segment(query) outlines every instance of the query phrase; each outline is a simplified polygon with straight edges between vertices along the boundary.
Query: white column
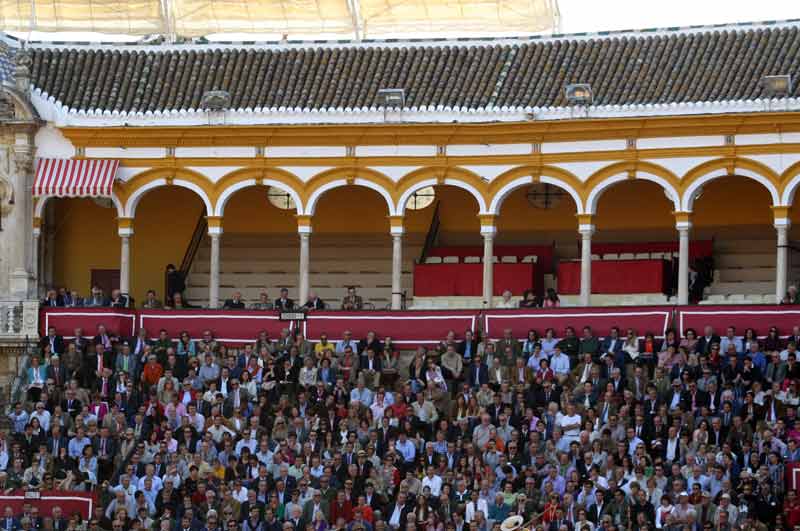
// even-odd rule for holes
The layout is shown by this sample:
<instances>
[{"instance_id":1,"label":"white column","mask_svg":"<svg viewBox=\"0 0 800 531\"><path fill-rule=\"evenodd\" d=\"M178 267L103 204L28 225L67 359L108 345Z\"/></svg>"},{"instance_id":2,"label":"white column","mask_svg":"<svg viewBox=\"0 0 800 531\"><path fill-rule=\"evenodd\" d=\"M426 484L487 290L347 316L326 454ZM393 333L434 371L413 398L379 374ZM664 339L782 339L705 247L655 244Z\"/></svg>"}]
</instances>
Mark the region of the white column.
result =
<instances>
[{"instance_id":1,"label":"white column","mask_svg":"<svg viewBox=\"0 0 800 531\"><path fill-rule=\"evenodd\" d=\"M403 227L391 227L393 244L392 249L392 287L391 306L392 310L402 310L402 288L401 284L402 266L402 247Z\"/></svg>"},{"instance_id":2,"label":"white column","mask_svg":"<svg viewBox=\"0 0 800 531\"><path fill-rule=\"evenodd\" d=\"M493 279L494 257L493 242L496 231L494 225L481 225L481 234L483 238L484 247L483 266L483 306L487 308L492 308L493 290Z\"/></svg>"},{"instance_id":3,"label":"white column","mask_svg":"<svg viewBox=\"0 0 800 531\"><path fill-rule=\"evenodd\" d=\"M299 226L298 228L300 239L299 272L299 280L298 284L299 288L298 305L301 306L307 302L309 290L309 270L310 248L310 242L311 226Z\"/></svg>"},{"instance_id":4,"label":"white column","mask_svg":"<svg viewBox=\"0 0 800 531\"><path fill-rule=\"evenodd\" d=\"M590 224L581 224L579 227L579 232L581 236L581 278L579 302L580 306L589 306L591 297L591 239L595 229L594 225Z\"/></svg>"},{"instance_id":5,"label":"white column","mask_svg":"<svg viewBox=\"0 0 800 531\"><path fill-rule=\"evenodd\" d=\"M211 244L209 292L209 308L215 309L219 307L220 266L220 239L223 231L221 227L209 226L209 233Z\"/></svg>"},{"instance_id":6,"label":"white column","mask_svg":"<svg viewBox=\"0 0 800 531\"><path fill-rule=\"evenodd\" d=\"M790 225L790 220L787 218L776 218L774 226L777 232L776 265L776 303L779 305L787 291L788 259L788 232Z\"/></svg>"},{"instance_id":7,"label":"white column","mask_svg":"<svg viewBox=\"0 0 800 531\"><path fill-rule=\"evenodd\" d=\"M37 299L40 294L42 288L39 273L39 259L40 239L41 229L38 227L34 227L33 230L32 261L32 266L31 275L33 279L33 289L36 291Z\"/></svg>"},{"instance_id":8,"label":"white column","mask_svg":"<svg viewBox=\"0 0 800 531\"><path fill-rule=\"evenodd\" d=\"M124 294L130 294L130 238L133 231L129 228L120 228L118 231L121 245L120 264L120 282L119 289Z\"/></svg>"},{"instance_id":9,"label":"white column","mask_svg":"<svg viewBox=\"0 0 800 531\"><path fill-rule=\"evenodd\" d=\"M678 291L677 296L679 305L685 305L689 303L689 273L690 247L689 243L691 222L678 222L677 227L679 235L679 249L678 272Z\"/></svg>"},{"instance_id":10,"label":"white column","mask_svg":"<svg viewBox=\"0 0 800 531\"><path fill-rule=\"evenodd\" d=\"M3 224L4 238L13 243L14 252L10 253L9 259L11 267L9 295L17 299L38 298L37 276L40 270L39 265L38 247L34 250L34 242L32 221L33 217L33 209L31 192L33 177L33 150L32 143L27 143L14 146L13 168L15 173L13 181L15 202L10 214Z\"/></svg>"},{"instance_id":11,"label":"white column","mask_svg":"<svg viewBox=\"0 0 800 531\"><path fill-rule=\"evenodd\" d=\"M55 208L55 201L49 201L45 209L45 240L43 250L44 257L42 257L43 265L42 275L44 280L43 284L48 288L55 286L54 277L55 253L56 247Z\"/></svg>"}]
</instances>

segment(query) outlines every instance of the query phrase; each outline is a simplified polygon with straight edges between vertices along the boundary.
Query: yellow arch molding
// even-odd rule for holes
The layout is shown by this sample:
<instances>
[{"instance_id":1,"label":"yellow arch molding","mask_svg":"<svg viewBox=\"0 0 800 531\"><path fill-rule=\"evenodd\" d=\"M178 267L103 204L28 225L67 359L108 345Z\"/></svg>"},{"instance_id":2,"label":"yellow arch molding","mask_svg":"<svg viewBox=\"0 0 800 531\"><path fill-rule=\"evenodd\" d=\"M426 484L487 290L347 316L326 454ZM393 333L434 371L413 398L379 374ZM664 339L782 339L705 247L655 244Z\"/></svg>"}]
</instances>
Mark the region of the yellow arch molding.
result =
<instances>
[{"instance_id":1,"label":"yellow arch molding","mask_svg":"<svg viewBox=\"0 0 800 531\"><path fill-rule=\"evenodd\" d=\"M800 162L796 162L787 168L780 176L780 185L781 203L784 205L791 205L798 186L800 183Z\"/></svg>"},{"instance_id":2,"label":"yellow arch molding","mask_svg":"<svg viewBox=\"0 0 800 531\"><path fill-rule=\"evenodd\" d=\"M125 217L135 217L135 210L140 199L149 191L160 187L174 184L192 190L203 202L206 208L207 215L213 216L213 198L214 186L206 177L199 173L185 168L156 168L147 170L136 175L125 183L127 197L125 201ZM161 181L165 182L156 185L152 184Z\"/></svg>"},{"instance_id":3,"label":"yellow arch molding","mask_svg":"<svg viewBox=\"0 0 800 531\"><path fill-rule=\"evenodd\" d=\"M458 166L427 166L413 171L402 177L396 186L397 192L397 212L402 214L408 199L413 192L425 186L447 184L459 187L469 192L478 203L480 214L487 214L490 201L489 188L486 181L474 172Z\"/></svg>"},{"instance_id":4,"label":"yellow arch molding","mask_svg":"<svg viewBox=\"0 0 800 531\"><path fill-rule=\"evenodd\" d=\"M780 193L781 187L781 177L765 164L750 159L739 157L725 157L702 163L688 171L681 180L681 211L691 211L693 204L693 197L697 189L707 182L723 176L719 175L709 178L709 175L720 170L725 170L725 175L741 175L752 179L762 184L769 192L773 201L773 207L782 205Z\"/></svg>"},{"instance_id":5,"label":"yellow arch molding","mask_svg":"<svg viewBox=\"0 0 800 531\"><path fill-rule=\"evenodd\" d=\"M283 169L270 167L271 168L246 168L235 170L225 175L215 185L212 195L215 216L221 216L226 203L235 192L246 187L240 184L255 180L255 186L264 185L274 185L291 195L302 213L304 205L303 197L304 191L304 186L302 182L296 175Z\"/></svg>"},{"instance_id":6,"label":"yellow arch molding","mask_svg":"<svg viewBox=\"0 0 800 531\"><path fill-rule=\"evenodd\" d=\"M586 212L592 215L595 211L597 203L601 195L608 189L627 178L645 180L656 183L668 194L676 211L680 211L681 201L681 187L680 179L671 171L657 164L645 161L624 161L611 164L593 173L586 181L583 186L583 195L585 202Z\"/></svg>"},{"instance_id":7,"label":"yellow arch molding","mask_svg":"<svg viewBox=\"0 0 800 531\"><path fill-rule=\"evenodd\" d=\"M518 188L534 182L542 182L544 176L544 182L555 185L569 193L575 203L577 213L581 214L584 210L585 198L583 192L583 184L575 175L568 171L558 167L545 165L543 166L527 165L514 168L501 174L489 184L488 189L490 198L489 209L494 215L499 215L502 203L507 195ZM529 182L522 178L530 177Z\"/></svg>"},{"instance_id":8,"label":"yellow arch molding","mask_svg":"<svg viewBox=\"0 0 800 531\"><path fill-rule=\"evenodd\" d=\"M312 177L306 184L301 195L305 215L313 215L318 200L327 190L338 187L337 181L344 181L345 185L358 184L373 189L383 196L387 204L389 215L395 215L396 191L395 183L384 174L371 168L361 167L342 167L324 171Z\"/></svg>"}]
</instances>

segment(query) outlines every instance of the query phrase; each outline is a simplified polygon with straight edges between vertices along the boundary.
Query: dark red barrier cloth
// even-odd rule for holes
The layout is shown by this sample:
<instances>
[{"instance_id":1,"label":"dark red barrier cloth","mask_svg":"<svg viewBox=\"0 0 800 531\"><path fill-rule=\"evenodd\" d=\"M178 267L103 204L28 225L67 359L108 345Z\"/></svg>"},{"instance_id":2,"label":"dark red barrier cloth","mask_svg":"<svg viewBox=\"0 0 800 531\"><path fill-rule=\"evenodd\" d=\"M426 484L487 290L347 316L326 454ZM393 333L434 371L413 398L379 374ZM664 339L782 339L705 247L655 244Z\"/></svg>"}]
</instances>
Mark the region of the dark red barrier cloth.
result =
<instances>
[{"instance_id":1,"label":"dark red barrier cloth","mask_svg":"<svg viewBox=\"0 0 800 531\"><path fill-rule=\"evenodd\" d=\"M737 330L737 334L741 335L747 327L754 328L761 337L765 336L771 326L777 327L780 335L785 337L791 334L792 327L800 324L800 306L758 305L706 305L698 306L677 307L676 312L676 324L682 336L687 328L693 328L699 336L703 334L703 328L707 325L712 326L717 334L724 335L727 326L734 326Z\"/></svg>"},{"instance_id":2,"label":"dark red barrier cloth","mask_svg":"<svg viewBox=\"0 0 800 531\"><path fill-rule=\"evenodd\" d=\"M482 296L483 265L479 263L475 264L459 264L415 264L414 269L414 295L421 297L446 296ZM516 295L521 295L525 290L536 287L536 264L530 263L504 264L498 262L494 265L493 280L493 291L495 295L501 295L506 288Z\"/></svg>"},{"instance_id":3,"label":"dark red barrier cloth","mask_svg":"<svg viewBox=\"0 0 800 531\"><path fill-rule=\"evenodd\" d=\"M211 330L216 339L224 343L242 343L253 342L261 331L266 330L272 338L277 338L282 328L291 328L291 322L284 322L279 320L277 312L237 310L226 311L218 310L199 310L139 310L138 327L146 329L149 337L156 339L160 329L166 329L170 337L178 338L181 331L188 331L191 337L200 338L204 330Z\"/></svg>"},{"instance_id":4,"label":"dark red barrier cloth","mask_svg":"<svg viewBox=\"0 0 800 531\"><path fill-rule=\"evenodd\" d=\"M597 260L592 260L592 293L603 294L663 293L669 274L669 262L665 260L651 260L613 260L609 261ZM581 264L578 260L569 262L560 262L558 266L558 292L564 294L578 294L580 290L580 280Z\"/></svg>"},{"instance_id":5,"label":"dark red barrier cloth","mask_svg":"<svg viewBox=\"0 0 800 531\"><path fill-rule=\"evenodd\" d=\"M41 309L39 324L41 336L46 335L48 327L52 326L56 328L56 333L72 340L76 328L82 328L84 336L95 336L98 325L104 325L109 333L114 335L129 336L135 335L136 325L136 311L127 309L105 308L67 308L50 307Z\"/></svg>"},{"instance_id":6,"label":"dark red barrier cloth","mask_svg":"<svg viewBox=\"0 0 800 531\"><path fill-rule=\"evenodd\" d=\"M405 348L436 344L445 338L449 330L454 330L459 338L463 338L464 330L474 330L477 316L476 310L420 311L403 312L379 311L361 312L310 312L303 326L306 338L313 341L318 341L322 332L326 333L330 341L337 341L342 338L342 331L350 330L354 339L359 340L365 337L369 331L374 331L381 340L387 336L391 337L393 342Z\"/></svg>"},{"instance_id":7,"label":"dark red barrier cloth","mask_svg":"<svg viewBox=\"0 0 800 531\"><path fill-rule=\"evenodd\" d=\"M530 245L526 246L494 245L493 250L494 256L500 257L505 256L515 256L521 262L524 257L533 255L538 257L538 263L541 269L546 273L552 272L552 268L554 249L552 245ZM446 256L457 256L463 263L463 259L468 256L483 256L483 246L443 246L433 248L428 252L427 256L445 257Z\"/></svg>"},{"instance_id":8,"label":"dark red barrier cloth","mask_svg":"<svg viewBox=\"0 0 800 531\"><path fill-rule=\"evenodd\" d=\"M510 328L517 339L526 339L529 330L533 329L543 336L546 328L554 328L558 337L563 337L565 328L572 325L579 337L584 326L590 326L595 336L607 336L614 325L620 327L623 335L626 328L633 328L641 336L647 333L652 333L658 337L663 337L665 331L669 326L674 306L632 306L626 307L575 308L530 309L508 310L488 310L483 312L484 330L493 340L502 338L504 329Z\"/></svg>"},{"instance_id":9,"label":"dark red barrier cloth","mask_svg":"<svg viewBox=\"0 0 800 531\"><path fill-rule=\"evenodd\" d=\"M606 243L596 242L592 244L592 253L601 255L609 253L627 253L678 252L678 241L669 241L667 242L638 242L616 243ZM711 256L713 249L713 242L710 240L697 240L690 242L690 258L700 258Z\"/></svg>"},{"instance_id":10,"label":"dark red barrier cloth","mask_svg":"<svg viewBox=\"0 0 800 531\"><path fill-rule=\"evenodd\" d=\"M38 508L40 517L51 517L53 507L57 506L61 508L63 517L68 518L72 513L79 512L84 520L89 519L97 502L96 494L79 491L35 491L27 492L20 490L16 490L9 493L1 493L0 498L0 505L4 508L9 505L16 516L22 513L24 503L29 503L34 507Z\"/></svg>"}]
</instances>

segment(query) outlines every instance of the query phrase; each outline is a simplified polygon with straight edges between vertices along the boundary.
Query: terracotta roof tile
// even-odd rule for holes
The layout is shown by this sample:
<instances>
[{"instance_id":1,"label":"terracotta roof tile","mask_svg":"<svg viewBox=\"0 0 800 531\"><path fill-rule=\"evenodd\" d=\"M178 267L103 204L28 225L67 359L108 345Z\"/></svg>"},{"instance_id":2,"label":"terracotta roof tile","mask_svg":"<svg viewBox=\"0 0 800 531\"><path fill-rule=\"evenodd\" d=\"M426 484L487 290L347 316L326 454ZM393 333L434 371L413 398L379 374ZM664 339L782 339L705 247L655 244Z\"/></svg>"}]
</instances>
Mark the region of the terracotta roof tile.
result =
<instances>
[{"instance_id":1,"label":"terracotta roof tile","mask_svg":"<svg viewBox=\"0 0 800 531\"><path fill-rule=\"evenodd\" d=\"M92 48L40 48L34 50L33 85L72 109L98 109L121 112L197 109L204 93L212 89L231 92L233 108L357 108L375 106L380 88L404 88L407 107L457 107L464 109L492 106L541 107L566 105L563 88L567 83L591 83L597 105L613 105L755 99L762 96L761 77L770 74L793 74L796 79L800 62L800 32L797 25L745 29L622 35L584 39L572 38L477 44L405 45L287 48L195 48L159 50ZM7 75L2 55L0 59L0 78Z\"/></svg>"}]
</instances>

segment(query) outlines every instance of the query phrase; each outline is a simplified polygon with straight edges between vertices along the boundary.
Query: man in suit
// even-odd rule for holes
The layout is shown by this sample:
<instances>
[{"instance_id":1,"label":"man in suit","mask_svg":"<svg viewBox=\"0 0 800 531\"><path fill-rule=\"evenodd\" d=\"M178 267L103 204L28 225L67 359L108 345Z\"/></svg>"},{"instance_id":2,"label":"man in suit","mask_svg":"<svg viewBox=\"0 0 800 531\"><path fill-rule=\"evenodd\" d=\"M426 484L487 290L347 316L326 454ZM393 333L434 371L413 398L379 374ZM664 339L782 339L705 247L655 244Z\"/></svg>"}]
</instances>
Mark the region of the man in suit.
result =
<instances>
[{"instance_id":1,"label":"man in suit","mask_svg":"<svg viewBox=\"0 0 800 531\"><path fill-rule=\"evenodd\" d=\"M223 310L242 310L246 307L244 301L243 303L241 292L235 291L231 299L226 299L223 306Z\"/></svg>"},{"instance_id":2,"label":"man in suit","mask_svg":"<svg viewBox=\"0 0 800 531\"><path fill-rule=\"evenodd\" d=\"M507 348L512 350L511 351L514 357L521 355L522 345L512 336L512 329L508 328L503 330L503 337L496 345L496 352L505 353Z\"/></svg>"},{"instance_id":3,"label":"man in suit","mask_svg":"<svg viewBox=\"0 0 800 531\"><path fill-rule=\"evenodd\" d=\"M610 331L610 335L603 339L600 345L600 357L607 354L610 355L615 359L621 354L624 341L619 336L619 328L615 326Z\"/></svg>"},{"instance_id":4,"label":"man in suit","mask_svg":"<svg viewBox=\"0 0 800 531\"><path fill-rule=\"evenodd\" d=\"M372 348L368 348L365 355L360 357L359 370L359 378L363 379L365 386L372 390L376 389L379 386L382 367L381 359L377 357L375 352Z\"/></svg>"},{"instance_id":5,"label":"man in suit","mask_svg":"<svg viewBox=\"0 0 800 531\"><path fill-rule=\"evenodd\" d=\"M329 521L330 509L330 504L323 500L321 492L317 488L314 492L310 500L306 501L303 507L302 514L302 519L306 522L314 522L316 513L321 511L326 521Z\"/></svg>"},{"instance_id":6,"label":"man in suit","mask_svg":"<svg viewBox=\"0 0 800 531\"><path fill-rule=\"evenodd\" d=\"M147 291L145 300L142 304L142 309L161 309L163 305L161 301L157 299L156 292L152 289Z\"/></svg>"},{"instance_id":7,"label":"man in suit","mask_svg":"<svg viewBox=\"0 0 800 531\"><path fill-rule=\"evenodd\" d=\"M720 337L714 333L712 326L705 326L704 330L704 334L698 341L695 348L697 353L708 355L711 350L711 346L714 344L720 345L721 341Z\"/></svg>"},{"instance_id":8,"label":"man in suit","mask_svg":"<svg viewBox=\"0 0 800 531\"><path fill-rule=\"evenodd\" d=\"M62 411L70 415L74 418L77 414L81 412L83 404L76 398L76 394L74 389L67 389L66 394L66 398L62 401L61 405Z\"/></svg>"},{"instance_id":9,"label":"man in suit","mask_svg":"<svg viewBox=\"0 0 800 531\"><path fill-rule=\"evenodd\" d=\"M114 308L127 308L131 306L129 296L126 294L122 294L119 289L114 289L111 293L110 306Z\"/></svg>"},{"instance_id":10,"label":"man in suit","mask_svg":"<svg viewBox=\"0 0 800 531\"><path fill-rule=\"evenodd\" d=\"M294 301L288 297L288 289L283 287L280 291L280 297L274 301L274 308L280 311L291 311L294 307Z\"/></svg>"},{"instance_id":11,"label":"man in suit","mask_svg":"<svg viewBox=\"0 0 800 531\"><path fill-rule=\"evenodd\" d=\"M71 291L63 290L64 292L62 298L64 302L64 306L73 308L78 307L82 307L84 303L82 298L77 291Z\"/></svg>"},{"instance_id":12,"label":"man in suit","mask_svg":"<svg viewBox=\"0 0 800 531\"><path fill-rule=\"evenodd\" d=\"M49 344L51 348L51 352L55 354L63 354L65 346L63 336L57 334L55 327L49 327L47 332L47 336L41 339L40 344L40 348L42 348L47 344Z\"/></svg>"},{"instance_id":13,"label":"man in suit","mask_svg":"<svg viewBox=\"0 0 800 531\"><path fill-rule=\"evenodd\" d=\"M326 310L326 305L323 300L318 297L316 293L313 290L309 292L308 298L303 307L308 310Z\"/></svg>"},{"instance_id":14,"label":"man in suit","mask_svg":"<svg viewBox=\"0 0 800 531\"><path fill-rule=\"evenodd\" d=\"M467 375L467 381L472 389L479 389L483 384L487 384L489 380L488 367L481 361L481 357L476 354L473 359L473 362L470 366Z\"/></svg>"},{"instance_id":15,"label":"man in suit","mask_svg":"<svg viewBox=\"0 0 800 531\"><path fill-rule=\"evenodd\" d=\"M240 386L238 379L231 379L230 384L230 389L224 403L223 410L224 414L227 418L231 418L235 409L238 409L243 412L248 409L248 402L250 398L248 392Z\"/></svg>"},{"instance_id":16,"label":"man in suit","mask_svg":"<svg viewBox=\"0 0 800 531\"><path fill-rule=\"evenodd\" d=\"M552 380L545 380L542 384L542 386L535 395L535 405L540 408L546 408L552 402L560 403L560 392L557 387L554 386Z\"/></svg>"},{"instance_id":17,"label":"man in suit","mask_svg":"<svg viewBox=\"0 0 800 531\"><path fill-rule=\"evenodd\" d=\"M467 361L471 360L473 356L477 353L478 343L474 338L474 333L470 330L466 330L465 333L464 340L457 345L457 352Z\"/></svg>"},{"instance_id":18,"label":"man in suit","mask_svg":"<svg viewBox=\"0 0 800 531\"><path fill-rule=\"evenodd\" d=\"M695 381L690 381L688 385L688 389L682 393L682 407L685 412L699 412L700 408L708 406L709 400L708 393L704 391L699 390Z\"/></svg>"},{"instance_id":19,"label":"man in suit","mask_svg":"<svg viewBox=\"0 0 800 531\"><path fill-rule=\"evenodd\" d=\"M52 380L56 388L60 389L67 383L67 370L61 363L60 356L54 354L51 358L51 363L47 366L46 371L47 379Z\"/></svg>"},{"instance_id":20,"label":"man in suit","mask_svg":"<svg viewBox=\"0 0 800 531\"><path fill-rule=\"evenodd\" d=\"M102 483L105 480L110 478L113 473L113 464L117 451L117 441L111 436L109 428L102 427L99 434L93 442L94 453L97 457L98 469L98 483Z\"/></svg>"},{"instance_id":21,"label":"man in suit","mask_svg":"<svg viewBox=\"0 0 800 531\"><path fill-rule=\"evenodd\" d=\"M386 517L389 528L393 531L404 530L406 529L408 514L414 510L413 504L408 502L407 494L401 490L397 495L396 500L394 504L389 503L383 516Z\"/></svg>"},{"instance_id":22,"label":"man in suit","mask_svg":"<svg viewBox=\"0 0 800 531\"><path fill-rule=\"evenodd\" d=\"M18 519L14 516L14 512L12 506L6 505L4 509L4 516L0 524L0 528L4 531L17 531L21 528Z\"/></svg>"},{"instance_id":23,"label":"man in suit","mask_svg":"<svg viewBox=\"0 0 800 531\"><path fill-rule=\"evenodd\" d=\"M635 366L633 376L627 383L628 390L632 392L637 401L641 401L645 395L647 390L648 380L645 374L642 366Z\"/></svg>"},{"instance_id":24,"label":"man in suit","mask_svg":"<svg viewBox=\"0 0 800 531\"><path fill-rule=\"evenodd\" d=\"M45 307L64 307L63 299L60 298L57 293L54 289L48 290L44 299L42 300L41 305Z\"/></svg>"},{"instance_id":25,"label":"man in suit","mask_svg":"<svg viewBox=\"0 0 800 531\"><path fill-rule=\"evenodd\" d=\"M92 288L90 297L84 299L84 306L89 307L106 307L110 305L110 300L104 296L103 291L100 287L95 285Z\"/></svg>"},{"instance_id":26,"label":"man in suit","mask_svg":"<svg viewBox=\"0 0 800 531\"><path fill-rule=\"evenodd\" d=\"M363 309L363 301L362 297L356 294L356 288L352 286L347 288L347 295L343 299L341 305L341 309L347 311L357 311Z\"/></svg>"},{"instance_id":27,"label":"man in suit","mask_svg":"<svg viewBox=\"0 0 800 531\"><path fill-rule=\"evenodd\" d=\"M597 526L601 520L603 515L607 512L607 505L604 501L604 491L600 489L596 489L594 496L595 498L595 503L590 505L587 511L587 519Z\"/></svg>"},{"instance_id":28,"label":"man in suit","mask_svg":"<svg viewBox=\"0 0 800 531\"><path fill-rule=\"evenodd\" d=\"M592 370L595 366L599 367L593 362L591 353L585 353L581 362L576 365L572 372L572 378L575 383L579 385L592 380Z\"/></svg>"},{"instance_id":29,"label":"man in suit","mask_svg":"<svg viewBox=\"0 0 800 531\"><path fill-rule=\"evenodd\" d=\"M112 343L117 339L108 333L106 327L101 324L97 326L97 334L94 336L93 341L95 345L102 344L109 351L112 347Z\"/></svg>"}]
</instances>

